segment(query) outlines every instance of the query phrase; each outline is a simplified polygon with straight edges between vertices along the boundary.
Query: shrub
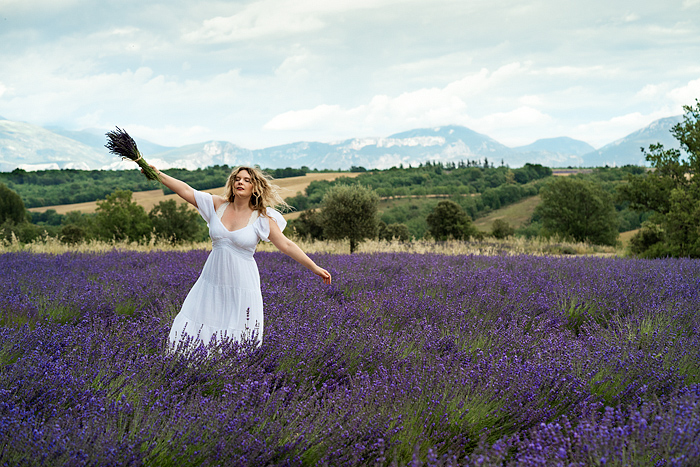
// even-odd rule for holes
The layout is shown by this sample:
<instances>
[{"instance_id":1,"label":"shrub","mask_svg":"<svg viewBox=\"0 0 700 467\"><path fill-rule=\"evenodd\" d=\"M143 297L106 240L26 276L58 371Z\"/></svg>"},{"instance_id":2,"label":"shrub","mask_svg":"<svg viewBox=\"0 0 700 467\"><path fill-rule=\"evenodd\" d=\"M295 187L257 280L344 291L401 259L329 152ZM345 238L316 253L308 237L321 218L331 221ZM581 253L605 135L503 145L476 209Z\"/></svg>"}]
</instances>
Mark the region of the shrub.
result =
<instances>
[{"instance_id":1,"label":"shrub","mask_svg":"<svg viewBox=\"0 0 700 467\"><path fill-rule=\"evenodd\" d=\"M492 234L495 238L500 239L506 238L510 236L514 235L515 229L506 221L502 219L496 219L492 225Z\"/></svg>"}]
</instances>

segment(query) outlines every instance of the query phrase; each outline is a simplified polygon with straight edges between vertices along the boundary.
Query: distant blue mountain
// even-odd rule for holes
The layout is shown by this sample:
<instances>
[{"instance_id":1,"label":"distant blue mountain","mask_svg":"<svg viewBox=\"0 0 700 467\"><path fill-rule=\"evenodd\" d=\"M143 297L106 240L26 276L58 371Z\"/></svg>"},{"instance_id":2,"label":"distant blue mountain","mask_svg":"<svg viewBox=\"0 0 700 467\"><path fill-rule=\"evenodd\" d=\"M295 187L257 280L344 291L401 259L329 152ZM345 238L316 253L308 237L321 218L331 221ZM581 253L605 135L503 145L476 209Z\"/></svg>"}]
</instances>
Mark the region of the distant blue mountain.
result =
<instances>
[{"instance_id":1,"label":"distant blue mountain","mask_svg":"<svg viewBox=\"0 0 700 467\"><path fill-rule=\"evenodd\" d=\"M660 143L666 148L679 148L679 143L671 133L672 127L682 121L682 116L676 116L656 120L649 125L622 138L604 146L583 156L583 165L589 167L633 165L645 165L646 162L640 148L648 149L651 144Z\"/></svg>"},{"instance_id":2,"label":"distant blue mountain","mask_svg":"<svg viewBox=\"0 0 700 467\"><path fill-rule=\"evenodd\" d=\"M84 169L99 168L108 163L108 156L104 153L96 150L80 142L35 125L7 120L0 120L0 171L10 171L19 167L29 170L55 169L64 168Z\"/></svg>"},{"instance_id":3,"label":"distant blue mountain","mask_svg":"<svg viewBox=\"0 0 700 467\"><path fill-rule=\"evenodd\" d=\"M558 137L554 138L540 139L528 145L513 148L513 150L520 153L522 158L532 161L538 161L540 164L552 167L565 166L581 166L584 160L581 156L595 149L594 147L587 143L567 137Z\"/></svg>"},{"instance_id":4,"label":"distant blue mountain","mask_svg":"<svg viewBox=\"0 0 700 467\"><path fill-rule=\"evenodd\" d=\"M455 126L445 126L433 128L418 129L382 137L355 138L333 143L324 143L302 142L253 151L256 160L266 164L270 167L303 166L323 168L336 168L347 169L353 166L362 166L368 168L389 168L393 166L416 166L427 161L456 162L470 160L482 160L486 158L497 164L503 159L515 159L518 155L509 148L486 136L463 127Z\"/></svg>"},{"instance_id":5,"label":"distant blue mountain","mask_svg":"<svg viewBox=\"0 0 700 467\"><path fill-rule=\"evenodd\" d=\"M50 131L82 143L97 150L109 153L105 147L107 130L97 129L88 129L77 131L66 130L59 127L45 127ZM167 151L175 148L158 145L146 140L139 139L137 146L142 154L153 154Z\"/></svg>"},{"instance_id":6,"label":"distant blue mountain","mask_svg":"<svg viewBox=\"0 0 700 467\"><path fill-rule=\"evenodd\" d=\"M529 163L536 163L551 167L644 164L639 148L659 141L667 147L678 147L677 143L669 131L682 117L672 117L659 120L621 139L596 150L586 143L566 137L542 139L526 146L510 148L485 135L461 126L445 126L410 130L385 137L355 138L331 143L311 142L300 142L255 150L246 149L226 141L210 141L175 148L158 145L139 138L137 144L148 161L160 168L181 167L193 170L213 165L225 165L256 164L268 168L301 167L324 169L348 169L353 166L382 169L397 166L416 166L427 161L448 163L468 160L482 162L486 159L495 165L506 164L514 168ZM44 128L30 124L0 119L0 171L10 171L18 167L30 170L53 168L110 169L134 169L133 162L123 161L108 153L104 145L106 141L105 130L93 129L78 131L71 131L59 128Z\"/></svg>"},{"instance_id":7,"label":"distant blue mountain","mask_svg":"<svg viewBox=\"0 0 700 467\"><path fill-rule=\"evenodd\" d=\"M563 154L581 156L595 150L595 148L589 144L585 142L567 137L557 137L555 138L540 139L528 145L512 148L516 151L521 152L547 152L555 154Z\"/></svg>"}]
</instances>

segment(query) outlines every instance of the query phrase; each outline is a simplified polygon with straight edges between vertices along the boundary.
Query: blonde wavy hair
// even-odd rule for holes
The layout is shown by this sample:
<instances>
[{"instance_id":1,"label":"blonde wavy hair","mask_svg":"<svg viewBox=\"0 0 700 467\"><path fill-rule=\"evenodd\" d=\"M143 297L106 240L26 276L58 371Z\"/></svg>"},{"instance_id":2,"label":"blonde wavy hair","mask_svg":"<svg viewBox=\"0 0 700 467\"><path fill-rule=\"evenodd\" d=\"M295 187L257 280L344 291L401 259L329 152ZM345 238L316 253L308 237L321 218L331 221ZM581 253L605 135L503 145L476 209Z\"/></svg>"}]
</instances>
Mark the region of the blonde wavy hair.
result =
<instances>
[{"instance_id":1,"label":"blonde wavy hair","mask_svg":"<svg viewBox=\"0 0 700 467\"><path fill-rule=\"evenodd\" d=\"M285 202L280 193L281 188L273 183L273 179L257 167L240 166L233 169L226 182L224 198L229 202L233 202L235 198L234 182L237 175L244 170L249 173L253 187L253 192L250 199L250 205L252 209L258 211L259 215L266 215L266 207L272 207L284 210L292 210L291 206Z\"/></svg>"}]
</instances>

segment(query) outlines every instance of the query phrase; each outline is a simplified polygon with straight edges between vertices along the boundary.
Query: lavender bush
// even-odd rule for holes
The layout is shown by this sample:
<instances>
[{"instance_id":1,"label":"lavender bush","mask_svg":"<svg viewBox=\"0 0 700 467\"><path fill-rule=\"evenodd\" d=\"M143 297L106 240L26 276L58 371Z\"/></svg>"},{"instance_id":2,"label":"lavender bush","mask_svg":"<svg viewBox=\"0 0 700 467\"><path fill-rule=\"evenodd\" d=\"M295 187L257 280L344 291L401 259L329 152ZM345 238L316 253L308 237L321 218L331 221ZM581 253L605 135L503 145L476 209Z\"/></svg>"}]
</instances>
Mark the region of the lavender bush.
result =
<instances>
[{"instance_id":1,"label":"lavender bush","mask_svg":"<svg viewBox=\"0 0 700 467\"><path fill-rule=\"evenodd\" d=\"M0 460L3 465L570 465L698 465L700 453L700 261L506 256L491 257L396 254L315 255L313 259L333 273L335 285L328 287L280 253L257 253L265 303L266 326L263 346L223 342L187 355L167 346L169 325L206 259L207 251L139 253L118 251L100 254L70 253L59 255L12 253L0 255Z\"/></svg>"}]
</instances>

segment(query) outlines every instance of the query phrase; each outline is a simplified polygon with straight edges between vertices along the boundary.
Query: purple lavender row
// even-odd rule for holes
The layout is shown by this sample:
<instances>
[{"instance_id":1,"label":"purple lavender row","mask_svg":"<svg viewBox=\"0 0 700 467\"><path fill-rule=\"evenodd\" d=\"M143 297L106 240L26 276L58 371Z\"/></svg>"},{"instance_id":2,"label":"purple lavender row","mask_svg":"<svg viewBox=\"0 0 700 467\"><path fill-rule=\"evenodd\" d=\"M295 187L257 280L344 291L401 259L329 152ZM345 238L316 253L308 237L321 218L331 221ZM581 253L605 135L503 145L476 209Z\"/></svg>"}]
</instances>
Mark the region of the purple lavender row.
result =
<instances>
[{"instance_id":1,"label":"purple lavender row","mask_svg":"<svg viewBox=\"0 0 700 467\"><path fill-rule=\"evenodd\" d=\"M700 460L700 260L629 260L594 258L497 257L385 254L313 257L337 278L330 288L313 283L282 254L257 253L265 303L265 339L261 347L223 342L188 357L168 349L167 338L171 321L206 260L207 251L184 252L35 255L21 253L0 255L0 444L0 465L161 465L696 465Z\"/></svg>"}]
</instances>

